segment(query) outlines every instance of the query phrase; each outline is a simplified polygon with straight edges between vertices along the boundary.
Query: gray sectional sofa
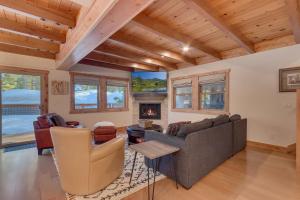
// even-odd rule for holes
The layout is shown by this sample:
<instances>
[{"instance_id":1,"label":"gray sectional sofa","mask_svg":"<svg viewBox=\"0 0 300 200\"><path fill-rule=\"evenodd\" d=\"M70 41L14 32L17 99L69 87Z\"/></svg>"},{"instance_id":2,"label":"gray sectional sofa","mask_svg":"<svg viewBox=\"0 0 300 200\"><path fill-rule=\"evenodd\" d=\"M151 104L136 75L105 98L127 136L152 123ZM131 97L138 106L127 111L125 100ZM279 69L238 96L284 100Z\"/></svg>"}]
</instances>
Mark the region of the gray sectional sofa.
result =
<instances>
[{"instance_id":1,"label":"gray sectional sofa","mask_svg":"<svg viewBox=\"0 0 300 200\"><path fill-rule=\"evenodd\" d=\"M153 131L146 131L145 136L145 141L155 140L181 148L180 151L176 153L175 157L176 171L178 183L188 189L215 168L235 154L244 149L246 145L247 129L247 119L242 119L236 115L232 116L230 121L229 116L223 115L213 119L207 120L201 124L201 121L197 124L193 123L189 125L183 125L186 127L181 127L178 133L179 136L172 136ZM170 156L161 157L159 171L169 177L175 180L172 170L173 165ZM146 160L146 164L148 165L148 160ZM186 130L186 134L182 132Z\"/></svg>"}]
</instances>

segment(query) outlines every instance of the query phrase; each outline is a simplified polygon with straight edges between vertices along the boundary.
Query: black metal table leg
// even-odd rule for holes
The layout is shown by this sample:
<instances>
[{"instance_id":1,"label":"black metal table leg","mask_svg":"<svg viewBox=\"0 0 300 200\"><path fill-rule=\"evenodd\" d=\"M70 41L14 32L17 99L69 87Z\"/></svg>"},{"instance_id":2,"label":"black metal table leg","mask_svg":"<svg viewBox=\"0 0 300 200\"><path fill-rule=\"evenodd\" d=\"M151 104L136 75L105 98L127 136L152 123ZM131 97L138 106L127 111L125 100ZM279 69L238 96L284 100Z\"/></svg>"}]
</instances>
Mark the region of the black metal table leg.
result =
<instances>
[{"instance_id":1,"label":"black metal table leg","mask_svg":"<svg viewBox=\"0 0 300 200\"><path fill-rule=\"evenodd\" d=\"M156 161L155 159L155 166L153 166L154 168L153 167L154 178L153 185L152 196L152 200L154 200L155 188L155 179L157 171L158 169L159 171L159 167L160 159L159 157Z\"/></svg>"},{"instance_id":2,"label":"black metal table leg","mask_svg":"<svg viewBox=\"0 0 300 200\"><path fill-rule=\"evenodd\" d=\"M129 184L130 186L131 182L133 174L135 163L137 154L136 150L135 152L134 159L131 172L130 180Z\"/></svg>"},{"instance_id":3,"label":"black metal table leg","mask_svg":"<svg viewBox=\"0 0 300 200\"><path fill-rule=\"evenodd\" d=\"M150 200L150 179L149 175L150 161L148 164L148 200Z\"/></svg>"},{"instance_id":4,"label":"black metal table leg","mask_svg":"<svg viewBox=\"0 0 300 200\"><path fill-rule=\"evenodd\" d=\"M178 189L177 175L176 170L176 165L174 155L174 153L172 154L171 155L172 162L174 175L175 176L176 188Z\"/></svg>"}]
</instances>

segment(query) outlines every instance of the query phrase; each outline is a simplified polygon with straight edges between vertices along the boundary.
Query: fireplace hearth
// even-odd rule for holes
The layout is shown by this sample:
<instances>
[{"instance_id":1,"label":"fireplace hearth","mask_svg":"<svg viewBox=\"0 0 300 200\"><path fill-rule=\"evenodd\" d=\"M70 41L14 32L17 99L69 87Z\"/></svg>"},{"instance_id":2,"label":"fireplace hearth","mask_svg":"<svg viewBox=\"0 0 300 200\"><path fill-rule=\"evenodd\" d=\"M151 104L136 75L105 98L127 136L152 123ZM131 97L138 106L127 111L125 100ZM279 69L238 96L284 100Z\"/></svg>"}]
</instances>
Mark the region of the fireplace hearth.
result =
<instances>
[{"instance_id":1,"label":"fireplace hearth","mask_svg":"<svg viewBox=\"0 0 300 200\"><path fill-rule=\"evenodd\" d=\"M140 103L139 106L139 118L142 119L153 119L160 120L161 118L161 104L159 103Z\"/></svg>"}]
</instances>

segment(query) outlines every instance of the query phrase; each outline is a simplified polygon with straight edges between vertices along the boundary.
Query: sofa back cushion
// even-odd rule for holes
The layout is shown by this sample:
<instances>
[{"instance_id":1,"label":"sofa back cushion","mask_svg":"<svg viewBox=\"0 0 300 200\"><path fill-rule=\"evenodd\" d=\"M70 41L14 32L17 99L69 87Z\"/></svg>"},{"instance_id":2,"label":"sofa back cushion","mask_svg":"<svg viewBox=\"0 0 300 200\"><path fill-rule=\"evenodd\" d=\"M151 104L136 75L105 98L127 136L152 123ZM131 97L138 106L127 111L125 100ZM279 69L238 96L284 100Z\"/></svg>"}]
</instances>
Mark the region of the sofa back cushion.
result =
<instances>
[{"instance_id":1,"label":"sofa back cushion","mask_svg":"<svg viewBox=\"0 0 300 200\"><path fill-rule=\"evenodd\" d=\"M205 119L199 122L196 122L189 124L182 125L180 129L177 134L177 136L182 137L186 137L188 134L205 129L212 127L213 123L214 122L210 119Z\"/></svg>"},{"instance_id":2,"label":"sofa back cushion","mask_svg":"<svg viewBox=\"0 0 300 200\"><path fill-rule=\"evenodd\" d=\"M179 131L181 126L186 124L190 124L192 122L190 121L181 121L183 122L178 122L169 124L169 126L168 126L166 134L169 135L173 136L177 136L178 131Z\"/></svg>"},{"instance_id":3,"label":"sofa back cushion","mask_svg":"<svg viewBox=\"0 0 300 200\"><path fill-rule=\"evenodd\" d=\"M241 116L239 114L235 114L230 117L230 121L232 122L236 121L241 120Z\"/></svg>"},{"instance_id":4,"label":"sofa back cushion","mask_svg":"<svg viewBox=\"0 0 300 200\"><path fill-rule=\"evenodd\" d=\"M213 120L213 126L216 126L229 122L229 116L227 115L219 115L219 116L211 120Z\"/></svg>"}]
</instances>

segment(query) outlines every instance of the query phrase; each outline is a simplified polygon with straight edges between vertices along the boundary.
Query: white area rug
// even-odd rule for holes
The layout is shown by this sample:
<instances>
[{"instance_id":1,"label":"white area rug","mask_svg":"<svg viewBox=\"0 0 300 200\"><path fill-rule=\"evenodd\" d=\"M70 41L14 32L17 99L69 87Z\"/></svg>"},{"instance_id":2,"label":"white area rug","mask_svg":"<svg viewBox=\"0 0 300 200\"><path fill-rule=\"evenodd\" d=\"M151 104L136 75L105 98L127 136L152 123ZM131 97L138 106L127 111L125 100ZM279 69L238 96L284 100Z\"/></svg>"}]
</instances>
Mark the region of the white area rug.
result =
<instances>
[{"instance_id":1,"label":"white area rug","mask_svg":"<svg viewBox=\"0 0 300 200\"><path fill-rule=\"evenodd\" d=\"M134 151L126 148L125 153L125 158L124 169L122 175L118 178L111 184L104 189L94 194L90 195L80 196L76 195L66 194L67 200L119 200L130 195L147 186L147 168L144 162L144 156L138 153L137 156L134 171L133 173L131 185L129 185L130 176L133 162L134 155ZM157 174L156 181L162 180L165 176L161 174ZM153 182L153 172L150 168L150 184L154 183ZM53 156L55 164L55 157Z\"/></svg>"}]
</instances>

